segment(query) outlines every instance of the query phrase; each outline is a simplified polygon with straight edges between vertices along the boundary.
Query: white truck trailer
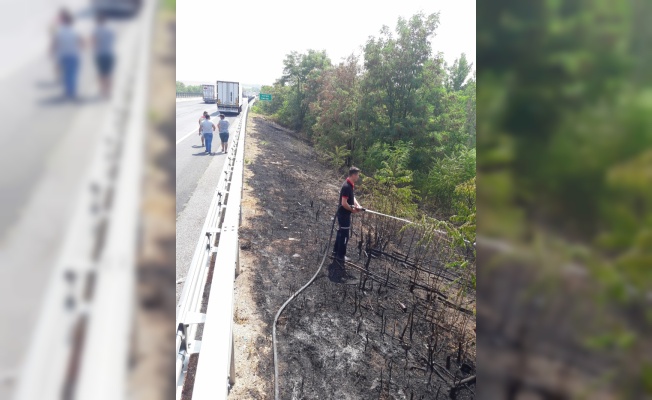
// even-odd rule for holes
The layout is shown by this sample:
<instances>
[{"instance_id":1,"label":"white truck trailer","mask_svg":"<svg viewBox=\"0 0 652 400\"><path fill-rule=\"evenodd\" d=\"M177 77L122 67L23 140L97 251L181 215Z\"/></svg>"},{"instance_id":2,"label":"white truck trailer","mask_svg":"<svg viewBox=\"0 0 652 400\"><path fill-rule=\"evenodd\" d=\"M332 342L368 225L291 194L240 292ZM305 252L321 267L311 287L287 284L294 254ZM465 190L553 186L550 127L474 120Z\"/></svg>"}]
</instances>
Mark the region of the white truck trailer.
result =
<instances>
[{"instance_id":1,"label":"white truck trailer","mask_svg":"<svg viewBox=\"0 0 652 400\"><path fill-rule=\"evenodd\" d=\"M94 12L115 15L132 15L138 12L142 4L142 0L91 0L91 6Z\"/></svg>"},{"instance_id":2,"label":"white truck trailer","mask_svg":"<svg viewBox=\"0 0 652 400\"><path fill-rule=\"evenodd\" d=\"M242 94L242 87L239 82L217 81L216 86L217 91L216 98L217 110L221 113L231 113L240 114L244 102Z\"/></svg>"},{"instance_id":3,"label":"white truck trailer","mask_svg":"<svg viewBox=\"0 0 652 400\"><path fill-rule=\"evenodd\" d=\"M205 103L213 104L216 103L215 89L215 85L209 84L204 84L203 86L202 84L203 94L203 99Z\"/></svg>"}]
</instances>

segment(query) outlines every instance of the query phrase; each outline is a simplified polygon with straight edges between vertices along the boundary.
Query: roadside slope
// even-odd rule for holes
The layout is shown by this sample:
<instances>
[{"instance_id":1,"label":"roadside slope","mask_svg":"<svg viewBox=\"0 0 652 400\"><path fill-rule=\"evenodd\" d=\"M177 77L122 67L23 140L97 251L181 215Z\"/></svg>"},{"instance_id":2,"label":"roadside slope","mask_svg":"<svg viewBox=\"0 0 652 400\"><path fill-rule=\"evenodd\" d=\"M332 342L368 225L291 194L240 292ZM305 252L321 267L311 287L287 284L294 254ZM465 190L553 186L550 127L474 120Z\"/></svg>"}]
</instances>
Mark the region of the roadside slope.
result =
<instances>
[{"instance_id":1,"label":"roadside slope","mask_svg":"<svg viewBox=\"0 0 652 400\"><path fill-rule=\"evenodd\" d=\"M261 117L250 114L247 126L247 140L245 150L245 183L242 207L241 250L240 254L241 272L236 281L234 322L236 369L236 383L230 394L229 399L273 399L273 373L271 333L274 315L291 290L296 290L310 278L318 264L317 256L330 231L331 215L335 210L338 177L321 167L309 145L291 136L290 132Z\"/></svg>"},{"instance_id":2,"label":"roadside slope","mask_svg":"<svg viewBox=\"0 0 652 400\"><path fill-rule=\"evenodd\" d=\"M427 276L444 274L443 267L420 274L388 259L374 255L371 270L377 277L362 285L345 285L334 282L329 276L330 262L326 264L315 282L295 299L278 319L277 334L279 365L280 399L434 398L447 395L456 380L470 375L458 371L463 361L472 370L475 362L474 317L454 312L421 291L433 285ZM320 162L314 150L294 133L260 116L250 115L247 125L247 140L245 148L245 181L242 209L243 213L240 242L241 271L235 286L234 329L236 382L229 395L229 399L274 399L274 372L272 346L272 326L275 313L287 298L307 282L315 272L329 238L342 176L338 176ZM397 223L356 215L349 249L353 264L346 268L355 275L364 259L354 243L362 245L362 232L374 235L373 224L394 225L393 232L400 232ZM436 268L437 260L428 258L421 268ZM438 351L427 356L425 349L430 340ZM471 398L468 391L459 394L458 400ZM447 329L433 331L436 322ZM460 332L461 340L446 332ZM451 366L444 369L447 359Z\"/></svg>"}]
</instances>

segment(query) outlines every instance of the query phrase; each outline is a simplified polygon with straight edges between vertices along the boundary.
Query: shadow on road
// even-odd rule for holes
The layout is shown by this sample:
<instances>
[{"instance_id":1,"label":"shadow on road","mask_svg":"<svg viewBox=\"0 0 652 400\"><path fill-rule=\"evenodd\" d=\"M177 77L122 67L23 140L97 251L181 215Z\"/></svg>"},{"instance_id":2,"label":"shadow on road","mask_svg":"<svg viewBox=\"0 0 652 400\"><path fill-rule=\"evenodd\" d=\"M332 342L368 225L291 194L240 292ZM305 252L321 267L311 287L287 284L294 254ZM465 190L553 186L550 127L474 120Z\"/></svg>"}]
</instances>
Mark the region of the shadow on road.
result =
<instances>
[{"instance_id":1,"label":"shadow on road","mask_svg":"<svg viewBox=\"0 0 652 400\"><path fill-rule=\"evenodd\" d=\"M40 106L56 106L67 105L71 104L77 106L81 106L93 104L103 102L108 100L100 95L91 96L79 97L72 99L62 95L53 96L44 98L37 101L36 104Z\"/></svg>"}]
</instances>

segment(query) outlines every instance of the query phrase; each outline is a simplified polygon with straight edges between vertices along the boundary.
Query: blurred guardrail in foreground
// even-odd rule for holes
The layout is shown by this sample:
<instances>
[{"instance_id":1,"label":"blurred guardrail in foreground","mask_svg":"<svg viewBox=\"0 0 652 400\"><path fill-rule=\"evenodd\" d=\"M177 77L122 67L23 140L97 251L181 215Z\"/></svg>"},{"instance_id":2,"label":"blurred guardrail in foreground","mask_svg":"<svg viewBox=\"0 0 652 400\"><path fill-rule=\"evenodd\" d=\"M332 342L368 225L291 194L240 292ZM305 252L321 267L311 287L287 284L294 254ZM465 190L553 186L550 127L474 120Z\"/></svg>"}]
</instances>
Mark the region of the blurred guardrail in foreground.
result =
<instances>
[{"instance_id":1,"label":"blurred guardrail in foreground","mask_svg":"<svg viewBox=\"0 0 652 400\"><path fill-rule=\"evenodd\" d=\"M130 342L133 326L135 271L138 229L138 216L144 147L145 111L153 17L158 2L146 1L139 17L139 32L119 65L107 123L97 133L101 136L85 178L85 190L77 201L73 218L64 235L63 248L56 261L26 358L18 377L14 399L18 400L79 399L122 399L127 397L127 382Z\"/></svg>"}]
</instances>

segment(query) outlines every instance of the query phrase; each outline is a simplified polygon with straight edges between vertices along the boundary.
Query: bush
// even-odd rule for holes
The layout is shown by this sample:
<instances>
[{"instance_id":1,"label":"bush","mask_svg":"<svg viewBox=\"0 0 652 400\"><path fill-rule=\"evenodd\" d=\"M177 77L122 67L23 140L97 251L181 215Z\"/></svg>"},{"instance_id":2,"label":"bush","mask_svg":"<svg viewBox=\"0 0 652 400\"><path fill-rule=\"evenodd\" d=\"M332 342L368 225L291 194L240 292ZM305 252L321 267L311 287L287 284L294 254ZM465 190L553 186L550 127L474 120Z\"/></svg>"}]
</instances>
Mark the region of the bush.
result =
<instances>
[{"instance_id":1,"label":"bush","mask_svg":"<svg viewBox=\"0 0 652 400\"><path fill-rule=\"evenodd\" d=\"M426 200L431 206L435 206L445 212L453 211L453 204L456 197L455 191L459 185L475 177L476 161L476 153L475 149L466 149L455 154L438 159L429 173L425 185Z\"/></svg>"}]
</instances>

